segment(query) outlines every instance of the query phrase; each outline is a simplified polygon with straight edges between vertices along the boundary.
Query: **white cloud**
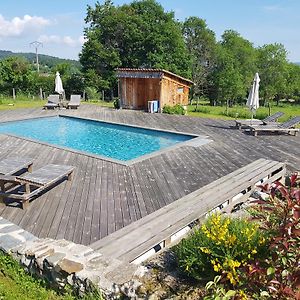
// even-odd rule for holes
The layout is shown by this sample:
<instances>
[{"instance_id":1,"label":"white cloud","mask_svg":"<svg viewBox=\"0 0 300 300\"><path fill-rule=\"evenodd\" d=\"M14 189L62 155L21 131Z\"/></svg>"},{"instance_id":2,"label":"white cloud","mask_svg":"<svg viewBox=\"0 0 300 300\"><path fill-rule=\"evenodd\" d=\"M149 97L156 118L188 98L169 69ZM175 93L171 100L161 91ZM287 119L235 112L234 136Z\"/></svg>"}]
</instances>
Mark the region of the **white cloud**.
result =
<instances>
[{"instance_id":1,"label":"white cloud","mask_svg":"<svg viewBox=\"0 0 300 300\"><path fill-rule=\"evenodd\" d=\"M14 18L10 20L6 20L1 14L0 17L0 37L9 37L20 36L29 33L33 31L38 31L43 27L44 27L50 24L50 21L42 17L26 15L25 14L23 18L18 17L14 17Z\"/></svg>"},{"instance_id":2,"label":"white cloud","mask_svg":"<svg viewBox=\"0 0 300 300\"><path fill-rule=\"evenodd\" d=\"M47 43L58 44L63 45L71 47L76 47L80 46L86 41L84 37L82 36L81 36L77 38L73 38L69 36L48 35L41 35L38 39L38 41L47 44Z\"/></svg>"},{"instance_id":3,"label":"white cloud","mask_svg":"<svg viewBox=\"0 0 300 300\"><path fill-rule=\"evenodd\" d=\"M83 36L80 36L78 39L79 42L82 46L87 40L88 39Z\"/></svg>"}]
</instances>

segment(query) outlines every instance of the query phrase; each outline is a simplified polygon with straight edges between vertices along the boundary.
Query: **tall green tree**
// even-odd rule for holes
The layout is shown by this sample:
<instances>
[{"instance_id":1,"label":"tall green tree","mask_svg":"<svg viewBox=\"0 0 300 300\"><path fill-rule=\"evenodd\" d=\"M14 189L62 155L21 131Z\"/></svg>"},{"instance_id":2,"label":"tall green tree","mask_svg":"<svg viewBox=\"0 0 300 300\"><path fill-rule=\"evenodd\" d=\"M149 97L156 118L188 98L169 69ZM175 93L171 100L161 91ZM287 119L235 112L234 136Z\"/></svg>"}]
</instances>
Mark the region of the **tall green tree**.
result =
<instances>
[{"instance_id":1,"label":"tall green tree","mask_svg":"<svg viewBox=\"0 0 300 300\"><path fill-rule=\"evenodd\" d=\"M292 63L289 63L287 67L287 74L288 72L287 79L287 89L286 98L293 98L299 101L300 101L300 66Z\"/></svg>"},{"instance_id":2,"label":"tall green tree","mask_svg":"<svg viewBox=\"0 0 300 300\"><path fill-rule=\"evenodd\" d=\"M217 47L216 64L214 71L212 75L214 83L214 92L211 96L211 100L216 99L223 104L235 100L245 97L245 88L243 82L243 75L239 71L236 66L236 62L235 58L230 51L221 45Z\"/></svg>"},{"instance_id":3,"label":"tall green tree","mask_svg":"<svg viewBox=\"0 0 300 300\"><path fill-rule=\"evenodd\" d=\"M115 68L122 67L164 68L183 76L189 77L189 61L188 54L181 31L181 24L175 20L173 12L165 12L162 6L154 0L147 0L135 1L128 5L114 6L111 0L107 0L103 5L96 3L95 8L88 6L87 13L86 22L88 26L85 30L85 35L88 41L84 44L80 57L80 61L83 67L87 82L95 87L99 90L108 88L113 89L116 85Z\"/></svg>"},{"instance_id":4,"label":"tall green tree","mask_svg":"<svg viewBox=\"0 0 300 300\"><path fill-rule=\"evenodd\" d=\"M192 90L192 97L207 96L210 85L209 79L209 75L211 74L215 61L216 43L215 35L213 31L208 28L205 20L201 19L197 17L188 17L183 24L183 33L185 41L190 57L191 63L192 79L195 85Z\"/></svg>"},{"instance_id":5,"label":"tall green tree","mask_svg":"<svg viewBox=\"0 0 300 300\"><path fill-rule=\"evenodd\" d=\"M282 44L275 43L262 46L258 50L258 63L260 76L261 80L260 87L261 94L264 101L277 100L278 104L279 98L284 96L287 92L288 63L287 58L287 52Z\"/></svg>"},{"instance_id":6,"label":"tall green tree","mask_svg":"<svg viewBox=\"0 0 300 300\"><path fill-rule=\"evenodd\" d=\"M215 86L216 97L223 102L227 100L237 101L243 101L246 97L255 73L257 70L257 52L252 43L245 39L238 33L232 30L226 30L222 36L222 40L219 44L218 50L216 56L216 63L213 75Z\"/></svg>"},{"instance_id":7,"label":"tall green tree","mask_svg":"<svg viewBox=\"0 0 300 300\"><path fill-rule=\"evenodd\" d=\"M1 84L0 89L4 92L9 92L10 94L12 88L18 89L23 92L27 92L32 82L32 72L31 67L29 63L25 58L21 57L9 57L0 61L0 80Z\"/></svg>"}]
</instances>

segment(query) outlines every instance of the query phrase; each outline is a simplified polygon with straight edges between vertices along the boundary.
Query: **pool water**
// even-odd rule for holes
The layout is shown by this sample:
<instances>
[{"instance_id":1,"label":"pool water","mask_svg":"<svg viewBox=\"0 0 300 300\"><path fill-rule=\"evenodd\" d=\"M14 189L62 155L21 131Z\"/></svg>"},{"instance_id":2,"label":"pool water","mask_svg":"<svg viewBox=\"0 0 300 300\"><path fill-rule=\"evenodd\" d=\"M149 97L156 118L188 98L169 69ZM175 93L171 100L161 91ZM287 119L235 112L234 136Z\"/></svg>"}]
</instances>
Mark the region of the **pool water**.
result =
<instances>
[{"instance_id":1,"label":"pool water","mask_svg":"<svg viewBox=\"0 0 300 300\"><path fill-rule=\"evenodd\" d=\"M193 136L159 131L109 123L68 117L51 117L4 123L0 124L0 133L4 133L13 134L60 146L66 147L119 160L126 161L163 149L194 138Z\"/></svg>"}]
</instances>

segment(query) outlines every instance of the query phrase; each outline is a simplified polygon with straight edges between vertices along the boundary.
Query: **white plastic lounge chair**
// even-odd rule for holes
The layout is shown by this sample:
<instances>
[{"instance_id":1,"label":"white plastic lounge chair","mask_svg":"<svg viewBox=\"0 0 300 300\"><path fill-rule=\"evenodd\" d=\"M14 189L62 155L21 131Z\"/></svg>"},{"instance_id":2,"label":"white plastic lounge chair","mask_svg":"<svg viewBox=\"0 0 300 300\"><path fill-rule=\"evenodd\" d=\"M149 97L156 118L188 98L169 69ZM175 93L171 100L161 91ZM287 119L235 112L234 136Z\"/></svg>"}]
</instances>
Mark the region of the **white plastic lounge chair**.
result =
<instances>
[{"instance_id":1,"label":"white plastic lounge chair","mask_svg":"<svg viewBox=\"0 0 300 300\"><path fill-rule=\"evenodd\" d=\"M53 187L65 179L71 180L74 169L74 166L59 165L49 164L31 173L27 173L23 175L17 176L0 176L0 188L1 186L0 194L1 202L3 202L5 198L9 198L14 199L20 202L23 209L27 207L29 203L29 200L40 193L44 192L48 189ZM8 182L14 185L9 189L2 189Z\"/></svg>"},{"instance_id":2,"label":"white plastic lounge chair","mask_svg":"<svg viewBox=\"0 0 300 300\"><path fill-rule=\"evenodd\" d=\"M44 105L44 108L47 109L53 109L59 107L59 95L49 95L47 99L48 102Z\"/></svg>"},{"instance_id":3,"label":"white plastic lounge chair","mask_svg":"<svg viewBox=\"0 0 300 300\"><path fill-rule=\"evenodd\" d=\"M237 129L241 129L243 127L255 126L260 125L265 125L270 124L274 125L280 117L284 115L284 113L282 112L277 112L272 115L269 116L262 120L256 119L235 120Z\"/></svg>"},{"instance_id":4,"label":"white plastic lounge chair","mask_svg":"<svg viewBox=\"0 0 300 300\"><path fill-rule=\"evenodd\" d=\"M71 108L72 110L72 108L77 109L80 105L81 99L81 95L71 95L69 103L67 104L67 108Z\"/></svg>"},{"instance_id":5,"label":"white plastic lounge chair","mask_svg":"<svg viewBox=\"0 0 300 300\"><path fill-rule=\"evenodd\" d=\"M289 134L293 133L296 136L299 131L299 128L295 128L296 125L300 123L300 116L296 116L283 123L275 125L265 125L249 126L250 130L251 133L255 136L257 136L258 132L284 132Z\"/></svg>"}]
</instances>

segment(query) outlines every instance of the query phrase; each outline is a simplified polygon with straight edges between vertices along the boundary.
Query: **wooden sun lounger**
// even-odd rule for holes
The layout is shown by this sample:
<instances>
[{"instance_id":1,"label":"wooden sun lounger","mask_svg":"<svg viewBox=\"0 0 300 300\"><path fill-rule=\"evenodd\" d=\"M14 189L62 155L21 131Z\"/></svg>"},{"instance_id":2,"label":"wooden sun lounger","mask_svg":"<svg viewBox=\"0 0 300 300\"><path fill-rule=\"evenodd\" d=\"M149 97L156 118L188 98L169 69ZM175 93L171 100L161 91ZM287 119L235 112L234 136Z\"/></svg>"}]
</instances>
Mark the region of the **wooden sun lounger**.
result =
<instances>
[{"instance_id":1,"label":"wooden sun lounger","mask_svg":"<svg viewBox=\"0 0 300 300\"><path fill-rule=\"evenodd\" d=\"M31 172L32 170L32 165L34 160L29 158L12 157L8 157L0 161L0 174L3 175L14 175L23 170L26 171Z\"/></svg>"},{"instance_id":2,"label":"wooden sun lounger","mask_svg":"<svg viewBox=\"0 0 300 300\"><path fill-rule=\"evenodd\" d=\"M74 108L77 109L80 105L81 99L81 95L71 95L71 97L69 103L67 104L67 108L72 108L70 109Z\"/></svg>"},{"instance_id":3,"label":"wooden sun lounger","mask_svg":"<svg viewBox=\"0 0 300 300\"><path fill-rule=\"evenodd\" d=\"M59 107L59 95L49 95L47 99L48 102L44 105L44 108L49 109L55 109L53 108Z\"/></svg>"},{"instance_id":4,"label":"wooden sun lounger","mask_svg":"<svg viewBox=\"0 0 300 300\"><path fill-rule=\"evenodd\" d=\"M273 125L265 125L253 126L249 126L250 130L251 133L255 136L257 136L258 132L284 132L290 134L292 134L296 136L299 131L299 128L295 128L296 125L300 123L300 116L296 116L285 122L281 124Z\"/></svg>"},{"instance_id":5,"label":"wooden sun lounger","mask_svg":"<svg viewBox=\"0 0 300 300\"><path fill-rule=\"evenodd\" d=\"M61 181L66 178L71 181L74 168L73 166L59 165L49 164L31 173L27 173L23 175L19 176L0 176L0 184L1 188L0 195L2 202L6 198L10 198L15 199L20 202L23 209L27 207L29 203L29 200L38 194L53 186ZM2 189L6 183L10 183L14 184L14 187L8 190ZM25 190L20 191L21 188Z\"/></svg>"},{"instance_id":6,"label":"wooden sun lounger","mask_svg":"<svg viewBox=\"0 0 300 300\"><path fill-rule=\"evenodd\" d=\"M269 116L262 120L256 119L235 120L236 126L239 130L240 129L243 127L255 126L262 125L274 125L278 124L276 123L279 118L285 114L282 112L277 112L272 115Z\"/></svg>"}]
</instances>

